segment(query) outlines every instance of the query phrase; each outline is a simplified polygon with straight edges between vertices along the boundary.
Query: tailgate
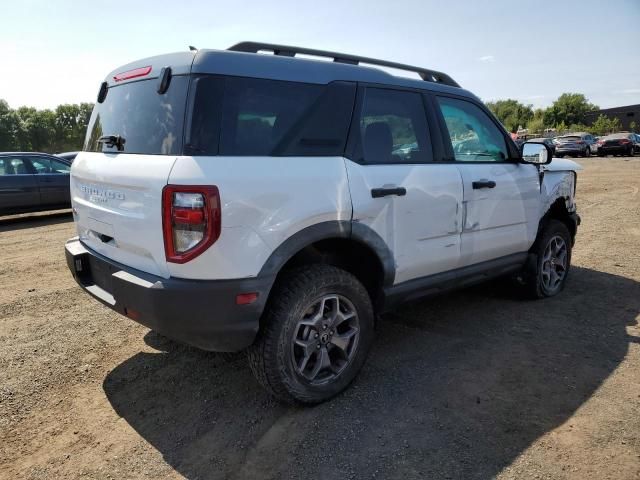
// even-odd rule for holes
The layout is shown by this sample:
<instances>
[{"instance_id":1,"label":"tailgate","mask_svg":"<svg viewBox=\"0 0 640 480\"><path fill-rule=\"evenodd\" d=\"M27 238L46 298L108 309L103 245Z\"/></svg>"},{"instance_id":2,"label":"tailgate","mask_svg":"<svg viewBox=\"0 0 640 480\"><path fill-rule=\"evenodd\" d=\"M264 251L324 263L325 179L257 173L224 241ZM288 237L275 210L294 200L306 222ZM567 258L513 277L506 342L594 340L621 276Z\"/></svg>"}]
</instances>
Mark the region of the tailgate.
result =
<instances>
[{"instance_id":1,"label":"tailgate","mask_svg":"<svg viewBox=\"0 0 640 480\"><path fill-rule=\"evenodd\" d=\"M115 261L149 273L165 277L169 276L165 258L162 224L162 192L176 157L172 156L115 154L81 152L73 163L71 178L71 193L75 219L80 240L89 248Z\"/></svg>"},{"instance_id":2,"label":"tailgate","mask_svg":"<svg viewBox=\"0 0 640 480\"><path fill-rule=\"evenodd\" d=\"M157 77L161 71L155 64L169 64L179 58L173 55L145 60L140 63L123 67L124 72L111 74L103 85L89 122L84 147L73 163L71 170L71 196L79 238L87 247L114 261L139 270L164 277L169 277L165 256L162 223L162 192L177 156L182 152L183 125L189 79L188 75L173 75L166 86L160 89ZM173 65L175 73L190 68L191 56L183 58L185 65Z\"/></svg>"}]
</instances>

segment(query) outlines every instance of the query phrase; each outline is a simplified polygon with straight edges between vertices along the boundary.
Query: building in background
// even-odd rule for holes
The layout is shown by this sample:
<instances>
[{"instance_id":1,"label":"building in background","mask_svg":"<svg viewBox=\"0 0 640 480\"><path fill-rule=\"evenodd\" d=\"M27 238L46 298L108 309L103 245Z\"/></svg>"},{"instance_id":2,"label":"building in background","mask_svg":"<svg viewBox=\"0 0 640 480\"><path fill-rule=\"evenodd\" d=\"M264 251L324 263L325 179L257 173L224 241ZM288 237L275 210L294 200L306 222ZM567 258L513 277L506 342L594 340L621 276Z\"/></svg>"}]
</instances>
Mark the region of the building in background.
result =
<instances>
[{"instance_id":1,"label":"building in background","mask_svg":"<svg viewBox=\"0 0 640 480\"><path fill-rule=\"evenodd\" d=\"M588 112L585 115L586 124L590 126L595 122L600 115L604 115L610 118L618 118L621 124L621 130L625 131L640 130L640 104L636 104L634 105L624 106L604 109ZM632 122L636 126L632 127Z\"/></svg>"}]
</instances>

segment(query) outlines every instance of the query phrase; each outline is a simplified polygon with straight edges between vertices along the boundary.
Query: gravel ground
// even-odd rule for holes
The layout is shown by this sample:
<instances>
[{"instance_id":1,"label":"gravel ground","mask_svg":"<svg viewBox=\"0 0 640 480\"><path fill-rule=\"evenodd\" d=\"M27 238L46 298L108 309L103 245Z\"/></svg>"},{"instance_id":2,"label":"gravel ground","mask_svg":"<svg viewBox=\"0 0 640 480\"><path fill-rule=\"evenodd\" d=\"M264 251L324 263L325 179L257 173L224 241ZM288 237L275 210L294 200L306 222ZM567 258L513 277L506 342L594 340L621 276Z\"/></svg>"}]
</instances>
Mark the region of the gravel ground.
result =
<instances>
[{"instance_id":1,"label":"gravel ground","mask_svg":"<svg viewBox=\"0 0 640 480\"><path fill-rule=\"evenodd\" d=\"M61 246L74 232L70 214L32 215L0 220L0 479L110 478L465 478L640 479L640 196L640 158L579 160L586 168L578 179L578 204L583 220L574 252L573 267L565 292L556 298L536 302L519 300L500 283L493 283L411 305L386 316L377 331L377 339L367 365L351 388L337 399L312 409L280 406L259 388L242 359L228 360L173 343L116 314L81 292L67 271Z\"/></svg>"}]
</instances>

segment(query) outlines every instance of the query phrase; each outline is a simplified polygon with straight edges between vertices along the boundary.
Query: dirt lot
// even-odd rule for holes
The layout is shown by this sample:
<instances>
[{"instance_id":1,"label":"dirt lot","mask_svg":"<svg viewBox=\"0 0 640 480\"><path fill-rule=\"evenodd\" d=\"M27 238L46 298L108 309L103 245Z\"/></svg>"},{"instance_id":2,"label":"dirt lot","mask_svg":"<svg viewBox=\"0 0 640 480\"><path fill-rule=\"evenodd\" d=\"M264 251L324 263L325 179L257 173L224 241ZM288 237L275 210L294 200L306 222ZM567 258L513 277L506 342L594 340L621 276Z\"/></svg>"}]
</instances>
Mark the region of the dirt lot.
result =
<instances>
[{"instance_id":1,"label":"dirt lot","mask_svg":"<svg viewBox=\"0 0 640 480\"><path fill-rule=\"evenodd\" d=\"M335 400L314 408L290 408L275 403L258 387L242 359L230 361L169 342L102 306L77 289L65 267L62 245L74 232L70 214L0 220L0 478L77 478L503 478L640 479L640 219L640 159L581 160L587 169L578 178L578 204L583 220L574 254L574 267L565 292L556 298L537 302L518 300L498 282L412 305L385 317L378 330L377 340L368 363L352 388Z\"/></svg>"}]
</instances>

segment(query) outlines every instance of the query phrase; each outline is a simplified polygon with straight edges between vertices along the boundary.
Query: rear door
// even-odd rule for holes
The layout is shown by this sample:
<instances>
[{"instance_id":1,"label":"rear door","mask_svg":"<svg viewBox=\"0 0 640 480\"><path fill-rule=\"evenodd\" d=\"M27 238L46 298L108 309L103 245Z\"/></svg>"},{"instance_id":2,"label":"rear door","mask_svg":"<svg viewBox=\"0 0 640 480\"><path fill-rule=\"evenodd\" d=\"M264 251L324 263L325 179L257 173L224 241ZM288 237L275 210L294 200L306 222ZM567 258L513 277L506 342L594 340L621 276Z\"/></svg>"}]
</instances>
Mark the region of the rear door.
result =
<instances>
[{"instance_id":1,"label":"rear door","mask_svg":"<svg viewBox=\"0 0 640 480\"><path fill-rule=\"evenodd\" d=\"M70 204L70 192L69 181L70 165L62 161L43 156L29 156L28 160L34 170L40 193L40 200L43 207L51 207Z\"/></svg>"},{"instance_id":2,"label":"rear door","mask_svg":"<svg viewBox=\"0 0 640 480\"><path fill-rule=\"evenodd\" d=\"M0 158L0 213L10 213L16 211L36 210L40 204L40 199L37 182L29 164L22 157L16 156L4 156Z\"/></svg>"},{"instance_id":3,"label":"rear door","mask_svg":"<svg viewBox=\"0 0 640 480\"><path fill-rule=\"evenodd\" d=\"M166 184L172 167L182 148L184 116L189 75L173 75L166 93L158 93L158 78L159 69L144 67L112 76L121 79L110 84L103 102L96 103L90 121L83 151L78 154L71 167L71 193L78 233L82 242L93 250L113 260L152 274L168 277L162 229L162 189ZM134 77L132 81L126 80L130 76Z\"/></svg>"},{"instance_id":4,"label":"rear door","mask_svg":"<svg viewBox=\"0 0 640 480\"><path fill-rule=\"evenodd\" d=\"M456 268L459 264L462 192L461 175L453 164L435 164L431 138L435 136L428 127L423 96L417 92L383 88L368 87L360 89L356 116L352 124L350 138L352 160L346 161L353 206L353 221L369 226L384 240L393 253L396 265L395 284Z\"/></svg>"},{"instance_id":5,"label":"rear door","mask_svg":"<svg viewBox=\"0 0 640 480\"><path fill-rule=\"evenodd\" d=\"M438 95L436 99L444 124L445 136L462 179L464 192L461 253L461 266L468 266L508 255L527 251L535 238L538 224L539 174L537 167L510 159L513 155L506 142L506 136L487 113L477 104L466 99Z\"/></svg>"}]
</instances>

